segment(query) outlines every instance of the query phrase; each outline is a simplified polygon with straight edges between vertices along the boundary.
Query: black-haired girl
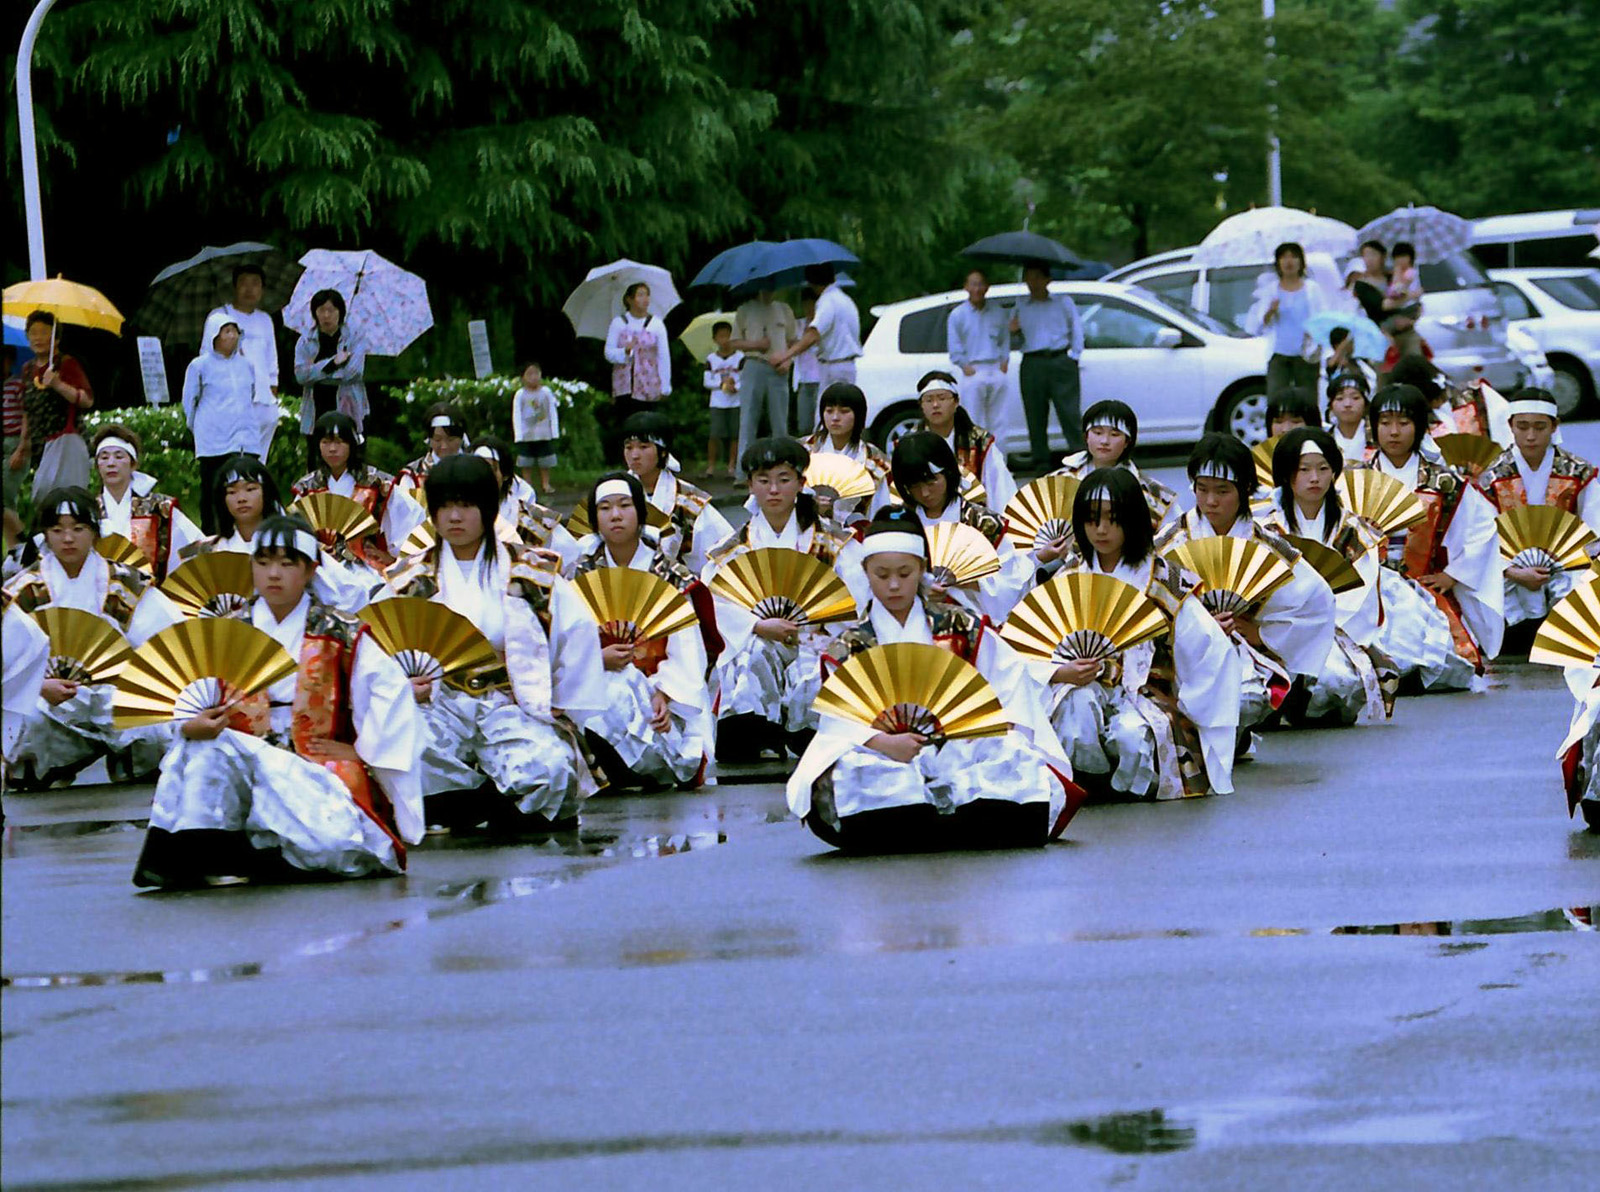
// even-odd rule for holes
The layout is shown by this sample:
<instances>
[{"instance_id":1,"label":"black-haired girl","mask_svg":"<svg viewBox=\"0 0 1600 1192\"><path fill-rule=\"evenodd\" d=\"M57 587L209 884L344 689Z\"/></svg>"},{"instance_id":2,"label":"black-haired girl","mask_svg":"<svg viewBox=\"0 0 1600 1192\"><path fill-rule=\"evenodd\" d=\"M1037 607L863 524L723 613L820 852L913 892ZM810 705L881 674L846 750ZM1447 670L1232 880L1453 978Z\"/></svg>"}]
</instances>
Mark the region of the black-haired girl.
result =
<instances>
[{"instance_id":1,"label":"black-haired girl","mask_svg":"<svg viewBox=\"0 0 1600 1192\"><path fill-rule=\"evenodd\" d=\"M1151 514L1153 527L1158 530L1179 517L1182 512L1177 492L1153 477L1140 472L1132 458L1138 435L1137 416L1131 407L1120 401L1107 399L1094 403L1084 414L1082 420L1086 449L1063 457L1061 467L1053 474L1073 477L1081 481L1096 469L1116 467L1126 470L1136 478L1144 492Z\"/></svg>"},{"instance_id":2,"label":"black-haired girl","mask_svg":"<svg viewBox=\"0 0 1600 1192\"><path fill-rule=\"evenodd\" d=\"M1339 449L1341 457L1347 466L1365 462L1372 453L1367 434L1367 409L1371 390L1365 374L1345 370L1331 378L1327 386L1327 427Z\"/></svg>"},{"instance_id":3,"label":"black-haired girl","mask_svg":"<svg viewBox=\"0 0 1600 1192\"><path fill-rule=\"evenodd\" d=\"M671 420L655 411L640 411L629 416L622 425L623 466L640 480L649 502L672 521L672 532L663 536L661 547L697 575L705 567L709 550L733 533L733 527L713 505L709 494L681 478L679 462L671 451Z\"/></svg>"},{"instance_id":4,"label":"black-haired girl","mask_svg":"<svg viewBox=\"0 0 1600 1192\"><path fill-rule=\"evenodd\" d=\"M855 655L879 645L915 642L942 647L976 667L993 686L1014 729L999 737L934 743L915 732L885 733L829 716L824 719L787 785L790 808L821 840L848 851L871 852L1040 846L1061 833L1084 794L1071 781L1071 767L1052 731L1044 704L1044 691L1021 658L979 617L961 608L923 602L922 587L928 565L927 543L920 519L900 510L870 524L860 545L871 594L864 619L829 644L822 667L830 673Z\"/></svg>"},{"instance_id":5,"label":"black-haired girl","mask_svg":"<svg viewBox=\"0 0 1600 1192\"><path fill-rule=\"evenodd\" d=\"M918 382L918 399L923 419L922 430L936 435L950 447L961 470L973 476L984 487L987 502L995 509L1003 509L1017 491L1017 485L993 434L975 424L960 403L959 385L954 376L946 371L934 370L924 375Z\"/></svg>"},{"instance_id":6,"label":"black-haired girl","mask_svg":"<svg viewBox=\"0 0 1600 1192\"><path fill-rule=\"evenodd\" d=\"M1294 718L1315 722L1332 719L1347 724L1376 722L1391 714L1399 677L1394 664L1374 648L1381 618L1380 570L1377 549L1381 539L1370 526L1343 509L1335 482L1345 465L1332 433L1308 426L1284 433L1274 450L1273 473L1275 485L1270 502L1256 513L1259 521L1277 534L1308 539L1335 550L1349 560L1365 582L1361 587L1336 595L1337 623L1334 646L1321 673L1302 682L1303 697L1291 696L1285 706Z\"/></svg>"},{"instance_id":7,"label":"black-haired girl","mask_svg":"<svg viewBox=\"0 0 1600 1192\"><path fill-rule=\"evenodd\" d=\"M429 471L424 496L439 539L426 551L403 559L387 575L392 594L433 600L470 619L497 653L496 663L437 682L412 680L428 731L420 765L427 821L442 828L469 827L485 822L500 830L543 832L576 825L580 805L598 786L583 755L574 723L605 709L599 629L556 569L554 559L496 539L494 526L501 499L492 467L474 455L446 456Z\"/></svg>"},{"instance_id":8,"label":"black-haired girl","mask_svg":"<svg viewBox=\"0 0 1600 1192\"><path fill-rule=\"evenodd\" d=\"M487 461L494 471L500 497L500 504L496 522L498 527L514 527L519 538L527 545L552 552L559 556L561 573L569 575L580 554L579 544L566 527L559 512L539 503L533 487L515 472L515 451L509 442L494 436L484 436L477 441L472 451L474 455Z\"/></svg>"},{"instance_id":9,"label":"black-haired girl","mask_svg":"<svg viewBox=\"0 0 1600 1192\"><path fill-rule=\"evenodd\" d=\"M857 515L887 506L893 501L889 456L865 438L867 411L866 397L858 386L849 382L835 382L823 392L818 401L818 426L801 442L813 456L824 454L841 455L864 467L877 483L878 489L870 498L834 501L831 517L843 524Z\"/></svg>"},{"instance_id":10,"label":"black-haired girl","mask_svg":"<svg viewBox=\"0 0 1600 1192\"><path fill-rule=\"evenodd\" d=\"M617 472L599 478L590 490L586 506L594 534L576 564L575 575L610 567L629 568L654 575L684 593L699 616L699 624L642 644L602 643L606 697L604 710L580 722L613 787L632 785L697 787L710 776L715 747L715 718L705 676L720 647L711 595L693 574L655 545L645 524L648 505L642 485L631 473Z\"/></svg>"},{"instance_id":11,"label":"black-haired girl","mask_svg":"<svg viewBox=\"0 0 1600 1192\"><path fill-rule=\"evenodd\" d=\"M397 552L408 535L425 520L425 512L410 494L397 489L394 477L367 464L365 457L365 440L352 416L336 411L319 416L310 435L318 450L318 465L291 486L294 499L326 491L356 501L372 516L379 526L378 532L350 544L351 551L361 560L381 572L394 562Z\"/></svg>"},{"instance_id":12,"label":"black-haired girl","mask_svg":"<svg viewBox=\"0 0 1600 1192\"><path fill-rule=\"evenodd\" d=\"M461 453L468 443L466 427L459 410L449 403L441 402L430 406L425 414L427 433L426 441L428 449L423 455L405 465L399 474L396 483L401 490L410 493L421 489L431 468L443 459Z\"/></svg>"},{"instance_id":13,"label":"black-haired girl","mask_svg":"<svg viewBox=\"0 0 1600 1192\"><path fill-rule=\"evenodd\" d=\"M203 536L201 530L182 512L175 499L156 490L156 478L136 470L143 443L138 433L120 423L101 425L90 443L91 456L101 484L98 496L101 535L118 534L126 538L150 560L151 576L158 585L164 580L175 553Z\"/></svg>"},{"instance_id":14,"label":"black-haired girl","mask_svg":"<svg viewBox=\"0 0 1600 1192\"><path fill-rule=\"evenodd\" d=\"M819 662L830 635L826 626L801 625L783 618L758 619L737 603L717 597L716 620L727 647L713 673L713 687L719 691L718 760L751 760L764 750L800 749L817 720L811 704L821 681ZM860 546L848 532L818 516L814 498L802 490L810 453L793 438L767 438L754 441L740 460L756 508L745 525L712 548L701 579L709 588L720 566L750 550L781 547L812 555L835 569L861 608L868 594L860 563Z\"/></svg>"},{"instance_id":15,"label":"black-haired girl","mask_svg":"<svg viewBox=\"0 0 1600 1192\"><path fill-rule=\"evenodd\" d=\"M1172 619L1171 633L1104 661L1031 662L1053 693L1051 720L1081 782L1097 779L1119 794L1163 800L1230 791L1245 662L1217 621L1191 595L1196 579L1154 551L1146 492L1132 473L1116 467L1089 472L1074 498L1071 545L1065 571L1111 576L1147 594Z\"/></svg>"},{"instance_id":16,"label":"black-haired girl","mask_svg":"<svg viewBox=\"0 0 1600 1192\"><path fill-rule=\"evenodd\" d=\"M297 517L275 516L265 520L252 540L253 599L233 615L271 637L299 663L295 672L260 693L203 712L183 723L156 784L147 836L133 879L138 886L178 887L304 875L358 877L404 870L406 844L421 840L424 828L417 770L424 729L405 674L354 619L316 600L311 585L322 551L308 524Z\"/></svg>"}]
</instances>

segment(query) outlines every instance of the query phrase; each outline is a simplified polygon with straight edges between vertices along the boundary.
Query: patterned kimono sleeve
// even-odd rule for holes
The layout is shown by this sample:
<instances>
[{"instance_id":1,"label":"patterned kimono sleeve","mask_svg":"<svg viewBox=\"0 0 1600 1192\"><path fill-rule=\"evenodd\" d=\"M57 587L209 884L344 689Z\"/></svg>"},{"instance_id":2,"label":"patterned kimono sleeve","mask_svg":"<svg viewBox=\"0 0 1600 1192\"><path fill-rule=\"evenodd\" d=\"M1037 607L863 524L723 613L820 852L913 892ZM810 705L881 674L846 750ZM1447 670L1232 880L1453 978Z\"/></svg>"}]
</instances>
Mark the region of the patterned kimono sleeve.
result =
<instances>
[{"instance_id":1,"label":"patterned kimono sleeve","mask_svg":"<svg viewBox=\"0 0 1600 1192\"><path fill-rule=\"evenodd\" d=\"M174 559L180 550L194 542L201 540L204 536L202 530L174 503L171 509L169 559Z\"/></svg>"},{"instance_id":2,"label":"patterned kimono sleeve","mask_svg":"<svg viewBox=\"0 0 1600 1192\"><path fill-rule=\"evenodd\" d=\"M734 533L734 529L724 516L708 501L697 516L692 529L691 550L681 560L684 565L697 574L701 572L707 563L707 550L726 539Z\"/></svg>"},{"instance_id":3,"label":"patterned kimono sleeve","mask_svg":"<svg viewBox=\"0 0 1600 1192\"><path fill-rule=\"evenodd\" d=\"M1336 623L1336 606L1331 587L1302 557L1295 562L1291 581L1268 597L1256 618L1263 642L1278 658L1290 674L1319 675L1325 667L1329 653L1333 648Z\"/></svg>"},{"instance_id":4,"label":"patterned kimono sleeve","mask_svg":"<svg viewBox=\"0 0 1600 1192\"><path fill-rule=\"evenodd\" d=\"M419 762L426 735L424 720L413 696L411 685L398 663L364 632L357 637L355 659L350 682L352 721L356 732L355 750L392 802L398 832L407 843L418 843L424 832Z\"/></svg>"}]
</instances>

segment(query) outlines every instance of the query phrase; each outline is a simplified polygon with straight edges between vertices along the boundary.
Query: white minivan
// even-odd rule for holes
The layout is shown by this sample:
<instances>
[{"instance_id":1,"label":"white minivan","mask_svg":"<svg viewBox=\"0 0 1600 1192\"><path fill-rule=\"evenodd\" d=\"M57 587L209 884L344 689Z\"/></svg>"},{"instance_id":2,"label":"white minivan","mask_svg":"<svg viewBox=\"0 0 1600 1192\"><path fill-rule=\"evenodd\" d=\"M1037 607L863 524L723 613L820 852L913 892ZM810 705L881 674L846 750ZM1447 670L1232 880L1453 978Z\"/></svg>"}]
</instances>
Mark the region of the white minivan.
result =
<instances>
[{"instance_id":1,"label":"white minivan","mask_svg":"<svg viewBox=\"0 0 1600 1192\"><path fill-rule=\"evenodd\" d=\"M1134 287L1098 282L1053 282L1051 291L1072 297L1083 321L1086 346L1080 366L1082 410L1102 399L1125 400L1138 414L1140 444L1188 444L1211 428L1230 428L1251 443L1264 438L1265 364L1259 341L1202 313ZM918 423L917 382L925 372L936 369L952 370L947 348L948 314L967 297L963 291L951 291L874 307L875 322L858 361L858 382L868 401L868 437L885 448ZM1027 454L1029 445L1017 380L1022 355L1013 349L1001 417L988 429L1007 454ZM987 300L1009 308L1027 291L1020 283L993 284ZM1060 450L1066 446L1051 415L1051 447Z\"/></svg>"},{"instance_id":2,"label":"white minivan","mask_svg":"<svg viewBox=\"0 0 1600 1192\"><path fill-rule=\"evenodd\" d=\"M1488 217L1474 222L1472 252L1486 269L1523 268L1592 268L1600 222L1600 208L1554 210Z\"/></svg>"}]
</instances>

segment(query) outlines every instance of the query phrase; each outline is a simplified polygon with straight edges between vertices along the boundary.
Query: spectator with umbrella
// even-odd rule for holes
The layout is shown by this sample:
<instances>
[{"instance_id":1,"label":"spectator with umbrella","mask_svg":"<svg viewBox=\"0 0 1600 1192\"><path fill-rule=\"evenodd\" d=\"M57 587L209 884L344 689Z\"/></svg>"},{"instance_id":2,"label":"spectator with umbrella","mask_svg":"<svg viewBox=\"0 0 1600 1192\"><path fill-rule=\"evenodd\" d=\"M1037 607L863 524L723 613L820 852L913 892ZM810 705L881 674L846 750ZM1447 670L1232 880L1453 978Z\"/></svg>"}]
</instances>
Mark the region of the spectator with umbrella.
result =
<instances>
[{"instance_id":1,"label":"spectator with umbrella","mask_svg":"<svg viewBox=\"0 0 1600 1192\"><path fill-rule=\"evenodd\" d=\"M24 363L22 371L24 416L21 432L21 447L27 449L30 466L34 469L33 497L37 501L43 492L61 487L87 488L90 470L87 446L79 430L79 418L94 406L94 393L87 376L74 358L62 352L55 313L40 309L28 314L25 329L34 358Z\"/></svg>"},{"instance_id":2,"label":"spectator with umbrella","mask_svg":"<svg viewBox=\"0 0 1600 1192\"><path fill-rule=\"evenodd\" d=\"M1070 296L1051 294L1048 264L1037 260L1024 266L1023 279L1028 292L1015 306L1009 329L1021 335L1023 352L1019 381L1034 471L1049 471L1054 463L1048 436L1050 410L1054 409L1069 454L1085 449L1080 413L1081 393L1080 360L1085 344L1080 314Z\"/></svg>"},{"instance_id":3,"label":"spectator with umbrella","mask_svg":"<svg viewBox=\"0 0 1600 1192\"><path fill-rule=\"evenodd\" d=\"M358 336L348 324L346 301L336 288L319 289L310 299L310 312L315 325L295 344L295 378L303 387L301 423L304 428L309 411L312 425L307 437L309 466L314 470L320 463L320 435L315 428L325 414L340 413L351 419L359 436L368 406L364 382L366 351Z\"/></svg>"},{"instance_id":4,"label":"spectator with umbrella","mask_svg":"<svg viewBox=\"0 0 1600 1192\"><path fill-rule=\"evenodd\" d=\"M856 361L861 352L859 312L855 303L839 284L835 265L830 263L806 265L803 280L817 292L815 311L810 327L786 348L770 350L767 359L774 368L783 368L794 358L814 345L818 348L820 371L818 384L821 391L838 382L856 383Z\"/></svg>"},{"instance_id":5,"label":"spectator with umbrella","mask_svg":"<svg viewBox=\"0 0 1600 1192\"><path fill-rule=\"evenodd\" d=\"M1328 307L1327 299L1318 283L1307 276L1305 249L1298 242L1289 241L1278 244L1273 251L1274 271L1258 278L1251 307L1244 317L1244 329L1252 335L1269 337L1270 349L1267 364L1267 394L1270 398L1291 387L1315 391L1320 373L1321 354L1319 346L1306 330L1309 321Z\"/></svg>"},{"instance_id":6,"label":"spectator with umbrella","mask_svg":"<svg viewBox=\"0 0 1600 1192\"><path fill-rule=\"evenodd\" d=\"M774 365L767 358L769 353L785 349L799 338L794 312L788 304L777 300L774 290L764 287L737 308L733 322L732 349L746 354L739 379L740 404L738 442L735 458L740 458L760 433L760 424L765 413L770 437L788 436L789 364Z\"/></svg>"}]
</instances>

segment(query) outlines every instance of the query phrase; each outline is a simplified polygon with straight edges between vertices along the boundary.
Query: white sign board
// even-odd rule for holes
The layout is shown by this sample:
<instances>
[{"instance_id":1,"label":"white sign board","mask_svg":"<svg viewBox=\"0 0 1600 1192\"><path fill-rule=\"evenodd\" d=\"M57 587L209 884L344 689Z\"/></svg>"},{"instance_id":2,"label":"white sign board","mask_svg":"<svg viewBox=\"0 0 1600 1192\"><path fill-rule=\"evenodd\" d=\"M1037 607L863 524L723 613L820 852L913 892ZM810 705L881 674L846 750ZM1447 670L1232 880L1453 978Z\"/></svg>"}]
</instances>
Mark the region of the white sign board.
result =
<instances>
[{"instance_id":1,"label":"white sign board","mask_svg":"<svg viewBox=\"0 0 1600 1192\"><path fill-rule=\"evenodd\" d=\"M141 336L136 339L144 390L147 402L152 405L166 405L170 399L161 340L152 336Z\"/></svg>"},{"instance_id":2,"label":"white sign board","mask_svg":"<svg viewBox=\"0 0 1600 1192\"><path fill-rule=\"evenodd\" d=\"M487 324L485 320L472 320L467 323L476 379L481 379L491 376L493 372L489 343Z\"/></svg>"}]
</instances>

